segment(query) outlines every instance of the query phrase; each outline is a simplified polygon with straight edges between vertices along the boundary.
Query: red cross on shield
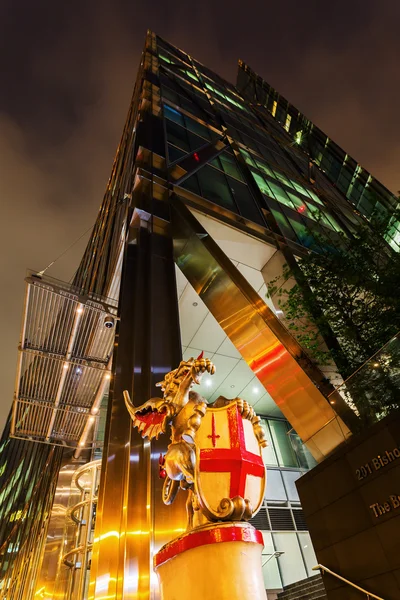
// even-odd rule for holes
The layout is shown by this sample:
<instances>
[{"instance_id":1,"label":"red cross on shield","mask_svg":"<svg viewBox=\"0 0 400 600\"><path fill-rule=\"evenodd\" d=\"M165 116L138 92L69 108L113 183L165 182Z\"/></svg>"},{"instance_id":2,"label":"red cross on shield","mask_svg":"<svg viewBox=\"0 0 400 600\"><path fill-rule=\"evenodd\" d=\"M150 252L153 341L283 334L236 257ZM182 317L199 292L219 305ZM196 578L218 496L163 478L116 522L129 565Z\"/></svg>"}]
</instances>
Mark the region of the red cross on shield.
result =
<instances>
[{"instance_id":1,"label":"red cross on shield","mask_svg":"<svg viewBox=\"0 0 400 600\"><path fill-rule=\"evenodd\" d=\"M198 483L197 488L202 501L215 513L223 498L233 498L239 496L249 501L254 515L258 511L263 501L266 479L266 473L259 445L251 422L241 417L235 400L224 407L218 408L208 408L196 436L196 450L197 454L196 471Z\"/></svg>"}]
</instances>

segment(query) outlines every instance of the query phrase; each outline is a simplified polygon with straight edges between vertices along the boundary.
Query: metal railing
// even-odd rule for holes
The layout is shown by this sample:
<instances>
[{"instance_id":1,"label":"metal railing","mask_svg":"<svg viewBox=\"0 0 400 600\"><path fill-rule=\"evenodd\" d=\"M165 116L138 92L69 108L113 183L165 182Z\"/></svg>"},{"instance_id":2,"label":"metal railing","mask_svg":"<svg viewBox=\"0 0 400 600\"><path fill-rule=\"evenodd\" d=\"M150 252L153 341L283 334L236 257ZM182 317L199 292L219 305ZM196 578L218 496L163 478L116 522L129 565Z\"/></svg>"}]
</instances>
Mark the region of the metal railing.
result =
<instances>
[{"instance_id":1,"label":"metal railing","mask_svg":"<svg viewBox=\"0 0 400 600\"><path fill-rule=\"evenodd\" d=\"M74 547L70 548L62 557L60 566L64 565L69 569L66 577L68 593L65 597L71 600L82 600L87 597L93 542L95 515L98 497L97 492L99 484L101 467L101 459L86 464L77 469L72 479L71 488L74 492L73 498L77 500L67 511L66 534L70 523L74 523L75 532L71 536ZM80 495L76 494L77 489Z\"/></svg>"},{"instance_id":2,"label":"metal railing","mask_svg":"<svg viewBox=\"0 0 400 600\"><path fill-rule=\"evenodd\" d=\"M323 565L319 564L312 568L312 570L319 570L323 573L328 573L334 577L344 582L348 585L358 590L366 595L367 600L373 599L380 600L384 600L383 598L372 593L362 588L356 584L339 575Z\"/></svg>"}]
</instances>

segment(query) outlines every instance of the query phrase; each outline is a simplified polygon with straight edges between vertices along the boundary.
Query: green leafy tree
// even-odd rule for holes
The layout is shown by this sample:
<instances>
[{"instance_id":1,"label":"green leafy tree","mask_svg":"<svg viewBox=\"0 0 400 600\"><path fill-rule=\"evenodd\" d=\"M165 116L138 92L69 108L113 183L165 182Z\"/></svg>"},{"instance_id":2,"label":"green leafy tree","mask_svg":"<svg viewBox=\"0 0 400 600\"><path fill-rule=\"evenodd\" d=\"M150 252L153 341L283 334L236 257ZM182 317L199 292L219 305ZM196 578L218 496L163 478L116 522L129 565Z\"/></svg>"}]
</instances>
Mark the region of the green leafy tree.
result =
<instances>
[{"instance_id":1,"label":"green leafy tree","mask_svg":"<svg viewBox=\"0 0 400 600\"><path fill-rule=\"evenodd\" d=\"M311 232L316 242L311 251L292 268L285 267L284 277L288 279L294 277L297 282L291 289L277 288L277 280L270 283L269 294L278 296L278 301L289 329L312 359L319 364L328 364L333 358L342 377L347 378L358 369L400 330L400 254L392 251L384 239L391 226L376 218L369 224L361 225L351 239L342 234L336 247L327 244L327 240ZM386 357L384 361L375 360L374 371L367 376L364 366L364 379L358 383L358 393L362 410L368 418L391 407L400 407L400 390L397 379L393 376L394 362ZM321 347L321 333L325 340L333 334L338 343L327 350ZM356 403L356 390L353 390L353 398Z\"/></svg>"}]
</instances>

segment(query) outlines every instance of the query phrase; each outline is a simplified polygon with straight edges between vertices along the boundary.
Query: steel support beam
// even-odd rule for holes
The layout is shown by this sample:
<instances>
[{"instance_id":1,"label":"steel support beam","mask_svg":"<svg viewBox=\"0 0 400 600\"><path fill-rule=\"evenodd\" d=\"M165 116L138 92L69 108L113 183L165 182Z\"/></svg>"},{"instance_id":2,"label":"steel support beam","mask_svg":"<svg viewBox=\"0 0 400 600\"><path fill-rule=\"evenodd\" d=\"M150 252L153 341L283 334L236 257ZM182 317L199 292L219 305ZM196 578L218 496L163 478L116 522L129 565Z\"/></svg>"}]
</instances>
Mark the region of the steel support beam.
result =
<instances>
[{"instance_id":1,"label":"steel support beam","mask_svg":"<svg viewBox=\"0 0 400 600\"><path fill-rule=\"evenodd\" d=\"M335 396L335 409L319 389L324 383L324 377L317 367L311 363L297 342L284 327L180 199L175 197L172 203L172 226L174 241L175 260L185 276L264 386L287 419L317 460L321 461L350 436L351 432L347 424L354 420L354 415L342 398Z\"/></svg>"}]
</instances>

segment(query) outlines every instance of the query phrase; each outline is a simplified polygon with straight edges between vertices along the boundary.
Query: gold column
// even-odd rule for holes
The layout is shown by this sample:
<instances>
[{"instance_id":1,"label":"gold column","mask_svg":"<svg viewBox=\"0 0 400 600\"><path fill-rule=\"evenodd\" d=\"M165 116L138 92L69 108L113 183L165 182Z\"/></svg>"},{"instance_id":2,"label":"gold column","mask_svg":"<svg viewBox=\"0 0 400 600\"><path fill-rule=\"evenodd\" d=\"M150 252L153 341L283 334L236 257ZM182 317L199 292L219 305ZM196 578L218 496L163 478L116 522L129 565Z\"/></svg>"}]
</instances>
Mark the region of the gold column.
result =
<instances>
[{"instance_id":1,"label":"gold column","mask_svg":"<svg viewBox=\"0 0 400 600\"><path fill-rule=\"evenodd\" d=\"M322 373L307 360L301 348L200 224L180 199L174 197L173 224L174 248L176 262L189 281L281 410L316 459L320 461L330 453L350 435L350 430L318 388L323 380ZM336 406L344 415L348 413L347 405L335 399Z\"/></svg>"},{"instance_id":2,"label":"gold column","mask_svg":"<svg viewBox=\"0 0 400 600\"><path fill-rule=\"evenodd\" d=\"M168 436L154 443L144 441L134 429L124 403L122 391L127 389L136 407L158 392L154 385L181 360L172 242L167 236L154 234L141 225L137 233L128 244L124 261L120 301L120 320L117 332L111 396L108 415L92 559L91 578L88 599L93 600L143 600L159 598L157 580L152 568L152 558L161 546L185 530L184 493L172 507L167 507L162 503L161 488L162 482L158 477L158 454L166 452Z\"/></svg>"}]
</instances>

